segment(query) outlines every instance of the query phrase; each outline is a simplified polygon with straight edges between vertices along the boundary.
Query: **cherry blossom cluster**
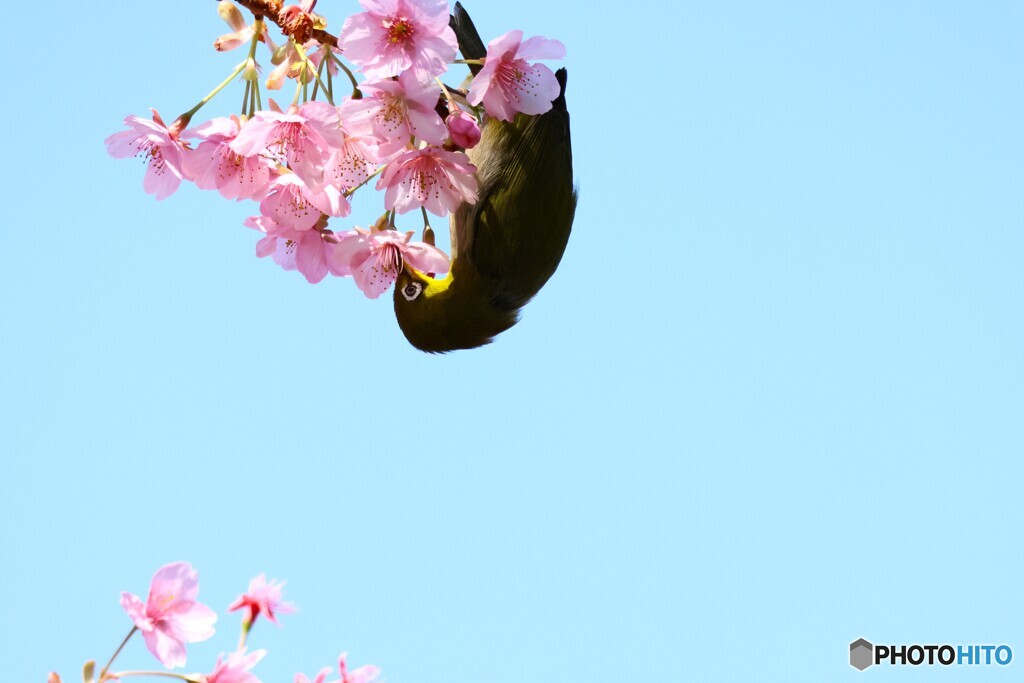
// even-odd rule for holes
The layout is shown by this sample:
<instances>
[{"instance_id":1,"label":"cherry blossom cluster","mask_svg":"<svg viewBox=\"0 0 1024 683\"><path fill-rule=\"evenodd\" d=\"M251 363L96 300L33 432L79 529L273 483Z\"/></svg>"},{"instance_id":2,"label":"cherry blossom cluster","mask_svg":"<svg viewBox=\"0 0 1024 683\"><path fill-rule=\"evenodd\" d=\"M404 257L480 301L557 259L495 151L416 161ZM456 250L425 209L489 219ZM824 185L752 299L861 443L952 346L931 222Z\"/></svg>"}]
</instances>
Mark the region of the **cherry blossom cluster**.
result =
<instances>
[{"instance_id":1,"label":"cherry blossom cluster","mask_svg":"<svg viewBox=\"0 0 1024 683\"><path fill-rule=\"evenodd\" d=\"M227 607L228 611L242 611L241 637L235 651L221 654L210 672L182 674L165 671L111 671L114 662L135 633L141 633L147 649L169 670L186 665L186 644L206 640L214 635L217 615L210 607L198 601L198 574L187 561L164 565L154 574L146 601L134 594L125 592L121 596L121 604L133 625L127 636L97 675L94 661L87 662L83 669L83 683L105 683L132 677L168 677L191 683L261 683L252 670L266 654L266 649L247 651L248 636L259 615L278 625L277 615L295 612L294 606L283 600L283 582L268 581L263 573L250 581L247 591ZM349 671L346 664L347 654L341 653L338 663L340 678L330 683L371 683L379 677L378 667L368 665ZM318 673L311 683L324 683L333 670L328 667ZM293 683L310 683L310 679L304 674L296 672ZM62 683L60 675L52 671L47 683Z\"/></svg>"},{"instance_id":2,"label":"cherry blossom cluster","mask_svg":"<svg viewBox=\"0 0 1024 683\"><path fill-rule=\"evenodd\" d=\"M217 190L225 199L255 201L260 211L243 222L262 235L256 246L257 257L270 257L285 270L297 270L312 284L328 276L351 276L367 297L376 298L390 287L406 263L430 275L448 271L449 257L435 246L427 213L441 217L478 198L477 170L465 151L476 146L489 119L512 121L517 114L538 115L550 109L560 90L552 70L534 60L563 58L563 44L540 36L523 40L523 31L512 30L491 41L483 58L457 60L458 42L450 25L448 0L359 0L363 10L345 19L337 38L326 32L327 20L313 11L317 0L282 7L281 0L237 1L254 12L254 22L248 25L237 5L221 0L217 10L233 30L214 41L215 50L225 51L248 45L250 53L218 88L168 125L154 109L152 119L129 115L124 122L128 129L106 138L107 151L116 158L139 156L147 161L143 189L161 200L174 193L184 179L205 190ZM351 196L376 178L375 189L383 191L384 214L360 227L331 231L329 221L351 215ZM195 114L236 78L246 87L239 113L191 125ZM273 67L264 84L271 91L295 81L293 103L283 108L270 98L263 108L257 48L262 44L270 51ZM423 242L397 229L397 216L419 209L423 217ZM447 87L440 78L457 62L478 72L459 87ZM280 26L285 40L278 46L270 36L268 20ZM336 95L345 73L351 92Z\"/></svg>"}]
</instances>

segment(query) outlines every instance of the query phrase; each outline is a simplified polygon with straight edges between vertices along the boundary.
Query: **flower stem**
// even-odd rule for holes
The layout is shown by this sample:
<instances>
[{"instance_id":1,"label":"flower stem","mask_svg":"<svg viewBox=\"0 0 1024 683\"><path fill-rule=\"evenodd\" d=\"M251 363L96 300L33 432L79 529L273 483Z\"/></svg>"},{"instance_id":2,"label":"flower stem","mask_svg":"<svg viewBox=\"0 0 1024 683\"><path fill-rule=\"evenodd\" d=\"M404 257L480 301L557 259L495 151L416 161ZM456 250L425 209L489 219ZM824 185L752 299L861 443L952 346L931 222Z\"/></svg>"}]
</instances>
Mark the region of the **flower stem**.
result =
<instances>
[{"instance_id":1,"label":"flower stem","mask_svg":"<svg viewBox=\"0 0 1024 683\"><path fill-rule=\"evenodd\" d=\"M454 113L458 111L458 106L451 93L439 77L435 77L435 80L439 85L448 103L450 112Z\"/></svg>"},{"instance_id":2,"label":"flower stem","mask_svg":"<svg viewBox=\"0 0 1024 683\"><path fill-rule=\"evenodd\" d=\"M106 674L118 655L119 655L134 633L139 630L137 626L133 626L132 628L105 665L101 670L99 676L99 681L102 683Z\"/></svg>"},{"instance_id":3,"label":"flower stem","mask_svg":"<svg viewBox=\"0 0 1024 683\"><path fill-rule=\"evenodd\" d=\"M332 54L330 58L334 59L337 64L346 74L351 82L353 89L352 99L361 99L362 95L361 91L359 90L357 81L350 69L343 63L341 59Z\"/></svg>"},{"instance_id":4,"label":"flower stem","mask_svg":"<svg viewBox=\"0 0 1024 683\"><path fill-rule=\"evenodd\" d=\"M159 671L146 671L138 670L136 671L129 671L117 672L113 675L119 678L134 676L153 676L174 678L185 681L194 681L186 675L169 672Z\"/></svg>"},{"instance_id":5,"label":"flower stem","mask_svg":"<svg viewBox=\"0 0 1024 683\"><path fill-rule=\"evenodd\" d=\"M193 115L225 87L229 84L242 72L246 65L248 60L245 60L238 65L228 77L190 110L180 116L179 119L186 120L190 120Z\"/></svg>"},{"instance_id":6,"label":"flower stem","mask_svg":"<svg viewBox=\"0 0 1024 683\"><path fill-rule=\"evenodd\" d=\"M333 107L334 104L333 99L327 87L320 78L320 75L311 62L305 52L303 48L298 42L294 42L294 46L299 56L304 61L304 71L307 70L314 74L316 81L326 94L329 102Z\"/></svg>"},{"instance_id":7,"label":"flower stem","mask_svg":"<svg viewBox=\"0 0 1024 683\"><path fill-rule=\"evenodd\" d=\"M240 651L244 649L247 642L247 638L252 626L252 622L247 619L243 619L240 637L236 650Z\"/></svg>"},{"instance_id":8,"label":"flower stem","mask_svg":"<svg viewBox=\"0 0 1024 683\"><path fill-rule=\"evenodd\" d=\"M483 65L486 61L483 59L457 59L452 61L455 63L460 64L475 65Z\"/></svg>"},{"instance_id":9,"label":"flower stem","mask_svg":"<svg viewBox=\"0 0 1024 683\"><path fill-rule=\"evenodd\" d=\"M367 184L371 180L380 174L384 169L386 165L379 168L371 174L363 181L356 186L347 190L343 193L346 198L350 196L356 191Z\"/></svg>"}]
</instances>

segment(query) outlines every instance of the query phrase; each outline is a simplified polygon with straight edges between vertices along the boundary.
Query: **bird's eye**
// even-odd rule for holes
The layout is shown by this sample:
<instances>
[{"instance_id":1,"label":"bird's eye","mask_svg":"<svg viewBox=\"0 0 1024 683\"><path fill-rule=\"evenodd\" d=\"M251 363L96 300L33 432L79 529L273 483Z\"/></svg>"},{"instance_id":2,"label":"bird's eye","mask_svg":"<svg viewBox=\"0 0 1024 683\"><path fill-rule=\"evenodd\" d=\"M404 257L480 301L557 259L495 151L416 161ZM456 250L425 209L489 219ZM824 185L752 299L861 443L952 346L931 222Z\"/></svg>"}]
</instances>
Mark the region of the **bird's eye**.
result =
<instances>
[{"instance_id":1,"label":"bird's eye","mask_svg":"<svg viewBox=\"0 0 1024 683\"><path fill-rule=\"evenodd\" d=\"M405 299L410 302L416 299L421 293L423 289L423 285L418 282L409 282L401 291Z\"/></svg>"}]
</instances>

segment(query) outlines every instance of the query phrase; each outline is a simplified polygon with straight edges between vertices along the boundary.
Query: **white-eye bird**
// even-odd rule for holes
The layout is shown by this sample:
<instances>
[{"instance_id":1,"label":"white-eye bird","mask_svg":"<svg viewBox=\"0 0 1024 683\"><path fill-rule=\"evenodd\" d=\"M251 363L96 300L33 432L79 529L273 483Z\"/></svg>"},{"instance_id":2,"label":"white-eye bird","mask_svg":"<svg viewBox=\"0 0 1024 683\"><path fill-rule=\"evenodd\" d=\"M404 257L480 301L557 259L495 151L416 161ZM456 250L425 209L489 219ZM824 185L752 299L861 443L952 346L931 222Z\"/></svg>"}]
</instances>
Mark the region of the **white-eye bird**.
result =
<instances>
[{"instance_id":1,"label":"white-eye bird","mask_svg":"<svg viewBox=\"0 0 1024 683\"><path fill-rule=\"evenodd\" d=\"M540 290L556 270L568 241L578 196L573 185L569 117L565 100L566 70L561 68L556 74L561 90L550 111L538 116L517 115L512 123L488 118L482 129L480 142L467 152L477 170L478 198L475 204L464 204L450 216L451 272L437 279L406 265L397 278L394 294L395 313L400 327L410 343L423 351L435 353L483 346L518 321L520 309ZM466 12L457 2L451 24L466 59L482 59L487 52Z\"/></svg>"}]
</instances>

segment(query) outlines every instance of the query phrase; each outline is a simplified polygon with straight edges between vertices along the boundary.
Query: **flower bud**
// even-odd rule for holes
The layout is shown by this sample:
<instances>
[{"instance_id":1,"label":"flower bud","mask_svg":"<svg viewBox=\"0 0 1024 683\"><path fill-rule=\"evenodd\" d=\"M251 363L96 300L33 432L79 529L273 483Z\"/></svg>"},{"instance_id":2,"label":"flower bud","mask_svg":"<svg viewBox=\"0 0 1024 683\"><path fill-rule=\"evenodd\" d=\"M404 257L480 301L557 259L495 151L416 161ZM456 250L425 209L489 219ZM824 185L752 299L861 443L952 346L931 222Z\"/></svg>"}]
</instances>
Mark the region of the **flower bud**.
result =
<instances>
[{"instance_id":1,"label":"flower bud","mask_svg":"<svg viewBox=\"0 0 1024 683\"><path fill-rule=\"evenodd\" d=\"M462 110L450 114L446 119L446 123L452 140L455 144L464 149L469 149L475 146L481 140L481 134L480 129L475 118Z\"/></svg>"},{"instance_id":2,"label":"flower bud","mask_svg":"<svg viewBox=\"0 0 1024 683\"><path fill-rule=\"evenodd\" d=\"M240 10L231 1L220 1L217 10L220 17L235 31L240 31L246 26L244 18Z\"/></svg>"}]
</instances>

